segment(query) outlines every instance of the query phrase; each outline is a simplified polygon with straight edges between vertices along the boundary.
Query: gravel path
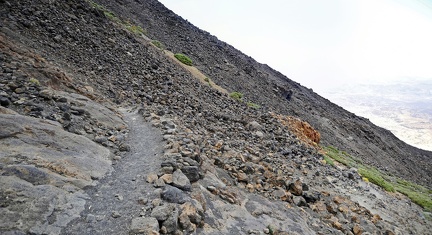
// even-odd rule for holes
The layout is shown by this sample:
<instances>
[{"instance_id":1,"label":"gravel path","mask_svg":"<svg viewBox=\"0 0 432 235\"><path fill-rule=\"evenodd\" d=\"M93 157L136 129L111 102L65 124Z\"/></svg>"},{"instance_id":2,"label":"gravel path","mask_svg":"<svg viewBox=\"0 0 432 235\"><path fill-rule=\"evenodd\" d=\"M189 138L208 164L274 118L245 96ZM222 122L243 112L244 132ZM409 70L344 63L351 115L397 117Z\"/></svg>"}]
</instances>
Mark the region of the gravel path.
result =
<instances>
[{"instance_id":1,"label":"gravel path","mask_svg":"<svg viewBox=\"0 0 432 235\"><path fill-rule=\"evenodd\" d=\"M97 186L86 191L90 197L86 205L86 210L82 213L80 218L72 222L63 230L62 234L128 234L130 225L132 218L137 217L143 212L143 206L139 202L153 199L152 194L154 190L153 186L145 181L148 173L156 171L160 166L163 151L162 136L159 130L154 128L143 120L143 117L136 112L123 109L122 112L130 130L127 142L131 147L131 151L126 154L114 167L112 174L102 179Z\"/></svg>"}]
</instances>

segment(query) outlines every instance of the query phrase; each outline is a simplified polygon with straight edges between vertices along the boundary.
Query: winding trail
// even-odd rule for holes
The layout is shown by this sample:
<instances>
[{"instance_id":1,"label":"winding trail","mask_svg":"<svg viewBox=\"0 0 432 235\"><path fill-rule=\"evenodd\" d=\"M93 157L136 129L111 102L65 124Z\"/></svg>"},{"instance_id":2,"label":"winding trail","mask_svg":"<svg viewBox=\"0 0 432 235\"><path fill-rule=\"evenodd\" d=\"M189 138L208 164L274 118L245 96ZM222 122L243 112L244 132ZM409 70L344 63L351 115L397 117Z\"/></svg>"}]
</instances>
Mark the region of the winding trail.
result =
<instances>
[{"instance_id":1,"label":"winding trail","mask_svg":"<svg viewBox=\"0 0 432 235\"><path fill-rule=\"evenodd\" d=\"M128 234L130 225L132 219L139 216L143 211L144 206L139 204L139 200L151 200L156 197L153 195L154 189L152 185L146 182L146 177L148 173L157 171L160 167L163 150L163 140L160 131L144 121L143 117L136 112L125 109L120 109L130 130L126 142L132 148L114 167L114 171L109 175L102 179L96 187L91 188L86 191L90 198L87 202L85 211L81 212L81 217L73 221L63 230L62 234Z\"/></svg>"}]
</instances>

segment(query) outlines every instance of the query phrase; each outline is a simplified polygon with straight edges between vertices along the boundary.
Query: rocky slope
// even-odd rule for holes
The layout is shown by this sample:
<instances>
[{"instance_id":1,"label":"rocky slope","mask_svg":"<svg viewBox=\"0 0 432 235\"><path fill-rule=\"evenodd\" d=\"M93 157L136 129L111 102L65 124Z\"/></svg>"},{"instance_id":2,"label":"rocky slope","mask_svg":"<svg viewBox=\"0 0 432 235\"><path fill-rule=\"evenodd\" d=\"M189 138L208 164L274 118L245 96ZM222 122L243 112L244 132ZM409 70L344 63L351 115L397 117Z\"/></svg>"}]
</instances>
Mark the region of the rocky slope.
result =
<instances>
[{"instance_id":1,"label":"rocky slope","mask_svg":"<svg viewBox=\"0 0 432 235\"><path fill-rule=\"evenodd\" d=\"M325 164L318 148L318 141L356 152L368 162L389 167L390 172L401 166L398 175L419 181L421 173L430 173L430 154L405 145L384 131L334 105L301 86L187 23L155 1L102 1L99 5L82 0L60 1L2 1L0 5L0 55L1 68L0 91L0 148L0 232L7 234L251 234L431 234L431 220L425 217L421 208L399 193L390 194L371 184L363 182L356 169ZM149 37L162 41L174 52L184 52L192 57L201 71L227 90L245 92L246 99L260 104L263 108L255 109L200 81L196 75L150 43ZM130 29L131 24L148 29L148 37ZM406 164L398 160L402 153L411 155ZM138 110L138 114L124 113L125 106ZM117 18L100 5L116 11ZM290 100L285 99L290 90L294 92ZM372 150L381 158L370 158ZM429 179L432 174L425 174L422 178ZM158 129L148 127L144 120Z\"/></svg>"},{"instance_id":2,"label":"rocky slope","mask_svg":"<svg viewBox=\"0 0 432 235\"><path fill-rule=\"evenodd\" d=\"M207 76L230 92L234 91L243 92L247 100L283 114L296 116L308 122L322 134L322 144L335 146L357 156L369 164L374 165L404 178L412 179L421 184L431 186L432 174L431 160L432 153L414 148L401 141L388 131L373 124L369 120L358 117L337 106L308 89L293 81L266 65L257 63L254 59L242 53L226 43L220 41L214 36L195 27L165 7L156 0L142 1L127 0L121 1L103 0L98 2L107 6L115 12L127 18L135 20L141 26L147 30L150 38L160 40L170 51L183 53L191 57L196 67L203 71ZM290 99L286 99L288 92L293 94Z\"/></svg>"}]
</instances>

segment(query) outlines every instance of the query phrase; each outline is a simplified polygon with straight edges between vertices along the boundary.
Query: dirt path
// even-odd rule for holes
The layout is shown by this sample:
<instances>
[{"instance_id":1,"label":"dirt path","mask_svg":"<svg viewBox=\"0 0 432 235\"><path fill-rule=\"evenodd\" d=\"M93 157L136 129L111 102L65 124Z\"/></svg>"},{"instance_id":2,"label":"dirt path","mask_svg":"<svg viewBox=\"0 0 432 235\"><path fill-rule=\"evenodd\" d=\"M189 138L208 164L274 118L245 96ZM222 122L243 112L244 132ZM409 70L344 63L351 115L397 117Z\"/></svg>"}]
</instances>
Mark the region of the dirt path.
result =
<instances>
[{"instance_id":1,"label":"dirt path","mask_svg":"<svg viewBox=\"0 0 432 235\"><path fill-rule=\"evenodd\" d=\"M163 151L162 136L159 130L154 128L143 120L142 116L135 111L130 111L123 108L122 112L130 130L128 137L127 142L131 147L131 151L126 154L114 167L114 172L110 175L101 180L97 186L88 190L87 192L91 199L87 201L86 208L79 219L73 221L63 230L62 234L128 234L130 225L132 218L137 217L143 212L143 205L139 204L139 200L152 200L154 187L146 182L146 177L148 173L156 171L160 166L161 155Z\"/></svg>"}]
</instances>

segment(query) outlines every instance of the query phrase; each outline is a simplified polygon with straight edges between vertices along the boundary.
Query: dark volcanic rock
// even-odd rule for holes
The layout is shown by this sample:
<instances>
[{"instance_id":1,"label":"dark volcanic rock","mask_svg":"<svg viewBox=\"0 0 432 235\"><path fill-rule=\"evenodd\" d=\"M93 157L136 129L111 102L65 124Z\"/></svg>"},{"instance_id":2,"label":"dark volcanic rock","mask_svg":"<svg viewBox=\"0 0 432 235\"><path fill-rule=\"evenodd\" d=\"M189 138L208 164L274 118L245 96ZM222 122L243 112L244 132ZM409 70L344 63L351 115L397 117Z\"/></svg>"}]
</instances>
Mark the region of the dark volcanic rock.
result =
<instances>
[{"instance_id":1,"label":"dark volcanic rock","mask_svg":"<svg viewBox=\"0 0 432 235\"><path fill-rule=\"evenodd\" d=\"M195 182L199 180L200 179L199 168L196 166L186 166L181 169L181 170L187 177L190 181L191 182Z\"/></svg>"},{"instance_id":2,"label":"dark volcanic rock","mask_svg":"<svg viewBox=\"0 0 432 235\"><path fill-rule=\"evenodd\" d=\"M184 203L188 200L188 196L181 190L175 187L173 187L169 185L165 185L164 190L163 190L161 195L162 199L163 199L169 202L174 203L180 204Z\"/></svg>"}]
</instances>

